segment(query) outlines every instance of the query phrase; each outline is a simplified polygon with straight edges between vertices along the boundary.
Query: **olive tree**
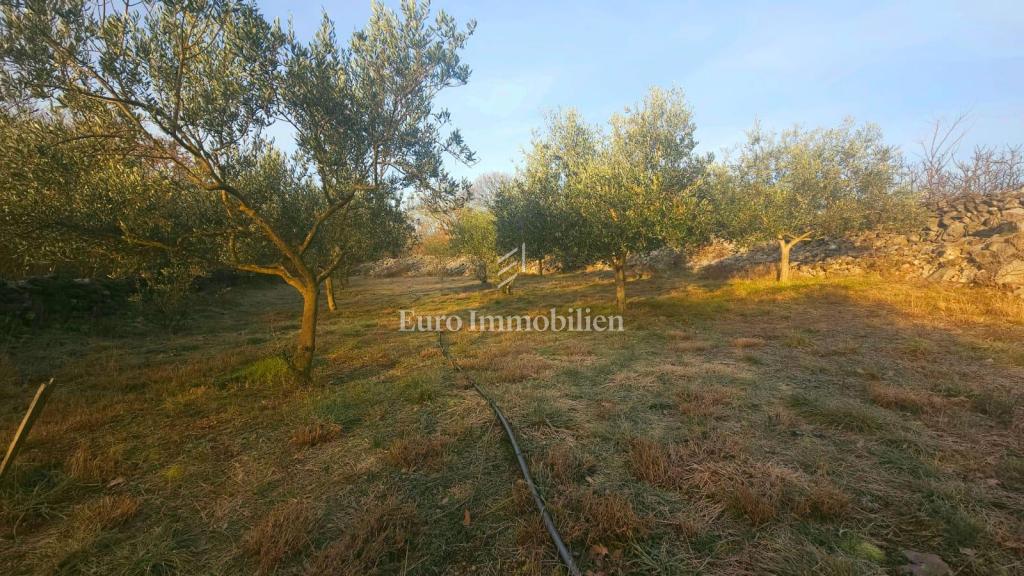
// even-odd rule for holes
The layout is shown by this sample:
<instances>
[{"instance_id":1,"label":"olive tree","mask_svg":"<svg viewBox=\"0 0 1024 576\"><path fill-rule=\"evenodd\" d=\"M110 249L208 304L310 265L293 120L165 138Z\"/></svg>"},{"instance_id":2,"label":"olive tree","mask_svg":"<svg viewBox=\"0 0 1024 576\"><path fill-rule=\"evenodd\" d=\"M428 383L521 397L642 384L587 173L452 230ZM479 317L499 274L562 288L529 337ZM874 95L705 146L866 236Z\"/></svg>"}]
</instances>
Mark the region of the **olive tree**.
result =
<instances>
[{"instance_id":1,"label":"olive tree","mask_svg":"<svg viewBox=\"0 0 1024 576\"><path fill-rule=\"evenodd\" d=\"M859 126L847 119L839 127L806 131L796 128L778 134L766 133L755 125L735 159L713 171L715 210L723 235L742 242L775 241L779 248L778 279L786 282L790 277L790 254L793 247L804 240L818 236L837 236L853 231L886 226L901 227L914 220L919 213L915 195L904 182L902 161L898 150L884 143L880 129L870 124Z\"/></svg>"},{"instance_id":2,"label":"olive tree","mask_svg":"<svg viewBox=\"0 0 1024 576\"><path fill-rule=\"evenodd\" d=\"M560 226L558 219L555 190L538 186L531 186L526 179L521 176L509 180L497 190L492 203L492 210L494 214L498 246L504 251L525 244L529 257L537 261L538 274L543 275L545 258L554 253L558 245L557 240Z\"/></svg>"},{"instance_id":3,"label":"olive tree","mask_svg":"<svg viewBox=\"0 0 1024 576\"><path fill-rule=\"evenodd\" d=\"M597 151L599 134L595 127L588 125L575 109L567 109L550 113L542 130L535 132L530 148L524 152L524 160L514 177L498 191L493 202L499 247L511 248L525 241L528 253L538 261L538 272L543 274L543 259L551 254L559 259L564 270L584 265L589 253L583 250L586 237L581 213L571 202L569 195L571 189L582 184L582 173Z\"/></svg>"},{"instance_id":4,"label":"olive tree","mask_svg":"<svg viewBox=\"0 0 1024 576\"><path fill-rule=\"evenodd\" d=\"M342 255L342 260L335 273L325 279L324 287L329 311L337 311L337 306L334 279L339 278L342 286L347 285L349 277L356 266L388 256L395 257L405 250L413 239L414 229L406 213L391 191L387 187L368 191L356 197L348 207L344 226L329 226L324 231L325 239L321 249L339 250Z\"/></svg>"},{"instance_id":5,"label":"olive tree","mask_svg":"<svg viewBox=\"0 0 1024 576\"><path fill-rule=\"evenodd\" d=\"M574 229L579 229L580 212L569 204L568 193L571 187L579 185L581 172L596 152L599 135L594 127L587 125L576 110L569 109L548 114L544 129L534 134L530 147L524 151L522 164L513 178L500 188L494 198L492 209L495 213L499 247L510 248L525 243L530 256L537 261L538 273L542 275L546 256L559 257L563 269L573 268L583 264L578 257L580 251L572 244L579 239Z\"/></svg>"},{"instance_id":6,"label":"olive tree","mask_svg":"<svg viewBox=\"0 0 1024 576\"><path fill-rule=\"evenodd\" d=\"M452 228L450 245L453 252L470 258L473 265L477 279L483 284L488 284L497 257L496 246L496 236L494 216L489 211L470 208L464 208L459 213Z\"/></svg>"},{"instance_id":7,"label":"olive tree","mask_svg":"<svg viewBox=\"0 0 1024 576\"><path fill-rule=\"evenodd\" d=\"M403 2L400 16L375 2L368 25L353 35L347 48L340 47L328 18L308 45L264 18L252 2L227 0L127 3L117 11L106 1L42 0L4 5L0 11L0 71L5 101L33 105L38 113L60 115L59 121L88 127L82 137L102 140L111 154L147 164L153 172L170 171L189 185L175 187L174 201L183 207L215 199L228 226L206 235L201 221L188 222L191 233L217 239L218 255L227 264L241 270L280 277L303 297L301 327L291 365L302 378L309 380L315 347L320 286L345 259L340 246L323 248L325 228L345 225L346 208L362 193L385 188L397 192L412 186L441 197L454 194L459 186L446 174L441 161L445 152L470 161L472 156L457 131L448 129L449 115L433 106L440 90L466 83L470 71L458 58L474 24L462 29L443 11L431 20L428 6ZM293 157L280 154L267 137L267 129L280 121L294 126L298 151ZM170 252L181 248L177 243L153 243Z\"/></svg>"},{"instance_id":8,"label":"olive tree","mask_svg":"<svg viewBox=\"0 0 1024 576\"><path fill-rule=\"evenodd\" d=\"M566 202L578 215L571 237L572 246L587 260L604 262L612 267L615 277L616 306L621 311L626 309L625 270L628 255L654 250L670 242L685 242L696 232L695 221L707 159L695 153L694 122L681 90L652 88L640 104L612 116L607 133L600 135L595 151L586 156L567 187Z\"/></svg>"},{"instance_id":9,"label":"olive tree","mask_svg":"<svg viewBox=\"0 0 1024 576\"><path fill-rule=\"evenodd\" d=\"M209 218L212 201L206 206L194 206L198 213L186 214L174 210L173 202L167 202L169 181L148 172L141 163L123 162L106 154L102 143L78 138L74 129L44 116L35 116L24 110L10 109L0 113L0 228L5 232L0 247L0 276L11 278L37 274L64 273L80 276L151 276L175 267L176 263L145 241L135 241L139 235L151 240L203 243L201 238L190 238L180 233L189 218Z\"/></svg>"}]
</instances>

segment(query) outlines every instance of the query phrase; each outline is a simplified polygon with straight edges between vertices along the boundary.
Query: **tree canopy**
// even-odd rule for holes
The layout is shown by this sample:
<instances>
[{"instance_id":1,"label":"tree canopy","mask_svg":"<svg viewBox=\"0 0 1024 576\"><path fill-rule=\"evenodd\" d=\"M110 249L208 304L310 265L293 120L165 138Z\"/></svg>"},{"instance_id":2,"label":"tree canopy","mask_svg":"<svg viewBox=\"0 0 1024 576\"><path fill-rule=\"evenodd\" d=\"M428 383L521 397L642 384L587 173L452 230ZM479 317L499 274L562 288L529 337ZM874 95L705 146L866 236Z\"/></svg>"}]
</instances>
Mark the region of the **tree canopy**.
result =
<instances>
[{"instance_id":1,"label":"tree canopy","mask_svg":"<svg viewBox=\"0 0 1024 576\"><path fill-rule=\"evenodd\" d=\"M293 366L306 379L312 366L319 287L346 259L339 233L324 233L328 228L349 226L360 211L348 209L360 197L371 193L399 199L402 191L414 188L437 203L458 195L464 184L450 177L441 162L445 155L469 162L474 158L445 112L433 105L439 91L466 83L471 72L458 56L475 24L461 28L443 11L432 18L427 4L403 2L400 15L374 2L370 21L342 48L331 22L326 16L314 39L306 44L275 22L268 22L252 2L228 0L129 4L116 11L110 3L57 0L5 5L0 12L0 52L4 101L34 117L49 117L48 125L73 127L75 140L102 142L103 155L140 167L147 177L167 183L167 199L185 215L204 213L213 200L219 209L211 227L205 218L184 217L179 228L163 228L173 239L148 238L149 227L130 228L132 221L124 217L116 234L122 240L177 254L193 246L181 238L201 238L217 247L191 253L247 271L278 276L299 291L305 303ZM276 122L294 128L297 151L290 156L279 152L267 133ZM52 201L73 207L80 190L50 187ZM120 200L138 211L148 195L122 188Z\"/></svg>"},{"instance_id":2,"label":"tree canopy","mask_svg":"<svg viewBox=\"0 0 1024 576\"><path fill-rule=\"evenodd\" d=\"M536 135L517 180L517 187L510 189L505 200L512 218L499 217L499 230L520 228L522 235L536 239L536 250L558 252L564 261L578 266L601 261L614 267L616 278L616 303L621 310L625 308L625 266L628 255L653 250L669 242L684 243L694 238L699 228L700 186L708 159L696 153L692 115L681 90L652 88L640 104L612 116L606 131L585 122L576 111L567 109L549 117L545 131Z\"/></svg>"},{"instance_id":3,"label":"tree canopy","mask_svg":"<svg viewBox=\"0 0 1024 576\"><path fill-rule=\"evenodd\" d=\"M682 240L695 230L695 206L707 159L695 153L694 122L681 90L664 90L654 87L640 104L612 117L609 122L609 133L604 136L597 151L584 166L579 184L570 188L569 199L580 211L586 225L583 243L593 258L613 263L629 254L654 250L673 240Z\"/></svg>"},{"instance_id":4,"label":"tree canopy","mask_svg":"<svg viewBox=\"0 0 1024 576\"><path fill-rule=\"evenodd\" d=\"M489 211L472 208L465 208L459 212L452 228L451 237L451 249L454 253L469 257L472 263L476 277L481 283L488 283L494 270L495 262L497 257L496 246L496 235L494 217Z\"/></svg>"},{"instance_id":5,"label":"tree canopy","mask_svg":"<svg viewBox=\"0 0 1024 576\"><path fill-rule=\"evenodd\" d=\"M788 279L788 251L797 243L815 236L838 236L853 231L882 227L901 227L913 221L918 213L916 196L903 179L903 163L898 150L884 143L880 129L870 124L858 126L850 119L837 127L806 131L796 127L779 134L767 133L755 126L735 157L713 171L715 216L724 235L742 242L778 241L780 248L780 279Z\"/></svg>"}]
</instances>

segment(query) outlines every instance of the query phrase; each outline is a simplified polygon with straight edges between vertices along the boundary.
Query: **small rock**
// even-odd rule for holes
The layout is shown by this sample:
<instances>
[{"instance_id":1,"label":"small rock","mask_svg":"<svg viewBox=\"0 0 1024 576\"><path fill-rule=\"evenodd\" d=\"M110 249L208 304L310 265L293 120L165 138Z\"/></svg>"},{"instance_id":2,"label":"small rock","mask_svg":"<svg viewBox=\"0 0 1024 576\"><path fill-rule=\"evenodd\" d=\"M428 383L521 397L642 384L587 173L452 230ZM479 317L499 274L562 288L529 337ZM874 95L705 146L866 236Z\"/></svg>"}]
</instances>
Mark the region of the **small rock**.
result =
<instances>
[{"instance_id":1,"label":"small rock","mask_svg":"<svg viewBox=\"0 0 1024 576\"><path fill-rule=\"evenodd\" d=\"M1013 222L1019 222L1024 221L1024 207L1017 207L1015 208L1011 208L1003 211L1002 214L1003 219Z\"/></svg>"},{"instance_id":2,"label":"small rock","mask_svg":"<svg viewBox=\"0 0 1024 576\"><path fill-rule=\"evenodd\" d=\"M996 272L994 280L996 284L1007 285L1024 285L1024 261L1017 260L1004 265Z\"/></svg>"},{"instance_id":3,"label":"small rock","mask_svg":"<svg viewBox=\"0 0 1024 576\"><path fill-rule=\"evenodd\" d=\"M962 223L958 222L954 222L949 224L942 236L943 241L951 242L963 238L966 233L966 226Z\"/></svg>"},{"instance_id":4,"label":"small rock","mask_svg":"<svg viewBox=\"0 0 1024 576\"><path fill-rule=\"evenodd\" d=\"M1009 221L999 222L997 219L993 224L986 223L986 228L973 234L979 237L990 237L1002 235L1014 234L1021 231L1024 227L1021 222Z\"/></svg>"},{"instance_id":5,"label":"small rock","mask_svg":"<svg viewBox=\"0 0 1024 576\"><path fill-rule=\"evenodd\" d=\"M903 550L902 553L911 563L904 566L900 569L905 573L913 576L952 576L953 573L949 565L938 556L930 553L923 553L910 550Z\"/></svg>"},{"instance_id":6,"label":"small rock","mask_svg":"<svg viewBox=\"0 0 1024 576\"><path fill-rule=\"evenodd\" d=\"M939 268L927 276L927 280L934 282L944 282L953 280L956 276L956 269L944 266Z\"/></svg>"},{"instance_id":7,"label":"small rock","mask_svg":"<svg viewBox=\"0 0 1024 576\"><path fill-rule=\"evenodd\" d=\"M939 251L938 256L942 261L958 258L962 255L963 251L961 247L954 245L942 247Z\"/></svg>"},{"instance_id":8,"label":"small rock","mask_svg":"<svg viewBox=\"0 0 1024 576\"><path fill-rule=\"evenodd\" d=\"M993 240L982 247L983 250L992 252L1002 257L1014 254L1016 251L1012 244L1004 240Z\"/></svg>"}]
</instances>

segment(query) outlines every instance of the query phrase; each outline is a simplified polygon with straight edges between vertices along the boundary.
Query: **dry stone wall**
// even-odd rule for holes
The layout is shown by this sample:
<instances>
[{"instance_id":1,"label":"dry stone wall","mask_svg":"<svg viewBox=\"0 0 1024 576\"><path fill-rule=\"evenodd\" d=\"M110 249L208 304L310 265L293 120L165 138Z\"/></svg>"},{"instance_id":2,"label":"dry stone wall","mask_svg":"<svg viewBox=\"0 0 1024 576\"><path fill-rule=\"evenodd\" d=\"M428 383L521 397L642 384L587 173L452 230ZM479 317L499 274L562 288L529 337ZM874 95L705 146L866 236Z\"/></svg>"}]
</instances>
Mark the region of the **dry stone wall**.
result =
<instances>
[{"instance_id":1,"label":"dry stone wall","mask_svg":"<svg viewBox=\"0 0 1024 576\"><path fill-rule=\"evenodd\" d=\"M834 276L876 271L943 282L975 285L996 286L1024 296L1024 189L997 195L941 201L930 205L930 215L921 230L908 234L896 234L874 231L857 234L843 239L818 240L802 243L793 250L794 274L806 276ZM776 247L767 245L743 251L724 242L699 252L691 261L693 268L713 276L757 275L770 272L778 255Z\"/></svg>"}]
</instances>

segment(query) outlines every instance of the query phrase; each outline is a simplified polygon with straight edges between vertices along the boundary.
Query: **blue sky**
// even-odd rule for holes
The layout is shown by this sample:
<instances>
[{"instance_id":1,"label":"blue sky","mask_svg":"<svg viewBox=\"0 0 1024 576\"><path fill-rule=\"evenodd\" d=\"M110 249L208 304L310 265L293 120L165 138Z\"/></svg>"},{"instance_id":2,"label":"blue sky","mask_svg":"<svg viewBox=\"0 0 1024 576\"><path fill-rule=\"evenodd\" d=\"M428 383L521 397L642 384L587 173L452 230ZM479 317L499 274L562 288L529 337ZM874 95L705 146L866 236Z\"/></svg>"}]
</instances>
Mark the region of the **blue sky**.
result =
<instances>
[{"instance_id":1,"label":"blue sky","mask_svg":"<svg viewBox=\"0 0 1024 576\"><path fill-rule=\"evenodd\" d=\"M578 107L591 122L603 122L611 113L640 99L650 85L682 86L694 111L700 149L715 152L740 142L756 118L765 128L782 129L797 123L808 127L836 124L847 116L879 124L889 141L916 155L934 120L968 112L970 129L964 146L1024 143L1024 1L918 2L620 2L480 2L436 0L431 6L451 13L460 23L473 18L479 24L463 56L474 72L468 85L449 91L440 99L480 158L476 166L451 166L453 173L471 178L487 171L511 171L545 111L564 106ZM319 23L321 6L336 22L340 36L365 24L369 13L369 1L326 1L321 4L275 0L260 2L267 17L292 18L298 33L307 38Z\"/></svg>"}]
</instances>

